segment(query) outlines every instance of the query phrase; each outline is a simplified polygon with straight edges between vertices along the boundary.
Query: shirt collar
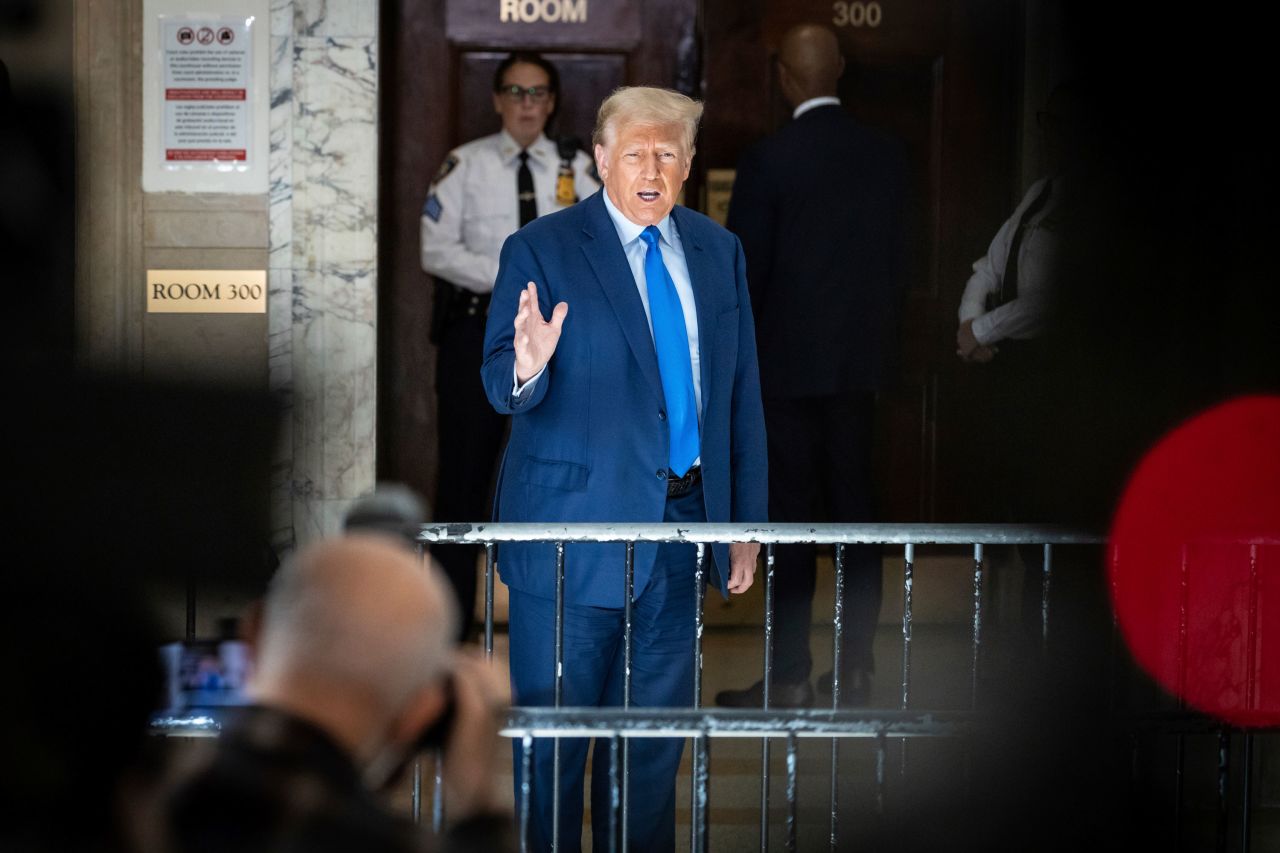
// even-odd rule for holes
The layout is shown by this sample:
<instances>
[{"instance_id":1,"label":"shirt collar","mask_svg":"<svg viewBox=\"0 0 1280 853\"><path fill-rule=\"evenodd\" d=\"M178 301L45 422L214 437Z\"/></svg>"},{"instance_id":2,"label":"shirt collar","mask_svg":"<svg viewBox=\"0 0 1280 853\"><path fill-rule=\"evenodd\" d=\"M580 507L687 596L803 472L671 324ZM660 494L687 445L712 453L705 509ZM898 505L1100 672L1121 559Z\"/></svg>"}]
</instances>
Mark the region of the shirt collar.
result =
<instances>
[{"instance_id":1,"label":"shirt collar","mask_svg":"<svg viewBox=\"0 0 1280 853\"><path fill-rule=\"evenodd\" d=\"M527 147L530 154L530 162L539 165L551 162L554 158L555 146L543 132ZM513 163L517 158L521 147L505 128L499 132L499 149L503 164Z\"/></svg>"},{"instance_id":2,"label":"shirt collar","mask_svg":"<svg viewBox=\"0 0 1280 853\"><path fill-rule=\"evenodd\" d=\"M793 119L798 118L803 114L808 111L818 107L830 105L840 105L841 102L839 98L834 96L821 96L806 100L797 106L793 112Z\"/></svg>"},{"instance_id":3,"label":"shirt collar","mask_svg":"<svg viewBox=\"0 0 1280 853\"><path fill-rule=\"evenodd\" d=\"M611 201L607 188L602 188L601 193L605 205L622 245L626 246L637 239L646 227L633 222L624 215ZM674 246L673 224L670 213L656 224L662 240L669 246Z\"/></svg>"}]
</instances>

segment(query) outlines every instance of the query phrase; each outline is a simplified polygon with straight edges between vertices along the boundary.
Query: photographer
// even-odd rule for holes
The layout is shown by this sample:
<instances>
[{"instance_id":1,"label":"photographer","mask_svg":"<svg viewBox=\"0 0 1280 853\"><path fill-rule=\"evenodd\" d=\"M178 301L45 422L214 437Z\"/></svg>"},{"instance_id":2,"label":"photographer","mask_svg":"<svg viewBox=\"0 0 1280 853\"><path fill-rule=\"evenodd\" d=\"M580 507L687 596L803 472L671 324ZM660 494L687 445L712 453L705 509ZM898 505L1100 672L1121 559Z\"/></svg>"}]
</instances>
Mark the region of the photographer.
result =
<instances>
[{"instance_id":1,"label":"photographer","mask_svg":"<svg viewBox=\"0 0 1280 853\"><path fill-rule=\"evenodd\" d=\"M414 851L432 849L425 831L388 809L377 794L396 781L417 752L434 741L444 740L447 796L454 822L435 850L512 849L510 817L493 811L491 769L497 745L497 714L508 702L503 678L482 661L456 651L453 640L457 616L449 592L399 541L383 534L355 533L309 545L287 560L270 585L255 632L256 671L248 689L252 700L204 754L177 770L164 801L167 849L212 851L295 850Z\"/></svg>"}]
</instances>

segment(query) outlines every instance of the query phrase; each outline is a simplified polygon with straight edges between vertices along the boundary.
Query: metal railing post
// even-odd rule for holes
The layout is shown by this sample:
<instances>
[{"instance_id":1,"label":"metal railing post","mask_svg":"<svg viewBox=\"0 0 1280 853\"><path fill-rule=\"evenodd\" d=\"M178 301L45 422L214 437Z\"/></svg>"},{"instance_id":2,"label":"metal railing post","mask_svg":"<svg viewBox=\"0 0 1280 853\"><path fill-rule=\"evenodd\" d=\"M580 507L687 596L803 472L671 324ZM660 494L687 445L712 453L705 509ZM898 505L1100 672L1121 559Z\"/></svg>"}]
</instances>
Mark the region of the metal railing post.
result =
<instances>
[{"instance_id":1,"label":"metal railing post","mask_svg":"<svg viewBox=\"0 0 1280 853\"><path fill-rule=\"evenodd\" d=\"M904 544L902 640L902 657L900 709L904 711L908 709L910 698L911 656L911 646L913 635L913 597L915 550L914 544L909 542ZM901 763L900 771L904 776L907 772L908 756L908 742L903 738L900 747Z\"/></svg>"},{"instance_id":2,"label":"metal railing post","mask_svg":"<svg viewBox=\"0 0 1280 853\"><path fill-rule=\"evenodd\" d=\"M422 789L422 763L420 758L415 758L412 766L411 787L411 816L414 824L421 824Z\"/></svg>"},{"instance_id":3,"label":"metal railing post","mask_svg":"<svg viewBox=\"0 0 1280 853\"><path fill-rule=\"evenodd\" d=\"M693 707L697 708L702 706L703 635L704 629L704 618L703 611L705 600L705 569L706 547L705 543L698 543L697 550L695 576L695 604L694 671Z\"/></svg>"},{"instance_id":4,"label":"metal railing post","mask_svg":"<svg viewBox=\"0 0 1280 853\"><path fill-rule=\"evenodd\" d=\"M625 588L624 601L624 668L623 709L630 709L631 698L634 580L634 558L635 542L627 541L625 549L624 584ZM622 773L621 808L622 814L621 847L624 852L628 850L629 836L629 739L624 739L622 745Z\"/></svg>"},{"instance_id":5,"label":"metal railing post","mask_svg":"<svg viewBox=\"0 0 1280 853\"><path fill-rule=\"evenodd\" d=\"M775 545L771 542L766 545L764 654L762 688L762 709L769 710L772 678L772 666L774 615ZM769 738L765 736L762 740L761 814L760 821L760 846L762 851L768 851L769 814L770 746Z\"/></svg>"},{"instance_id":6,"label":"metal railing post","mask_svg":"<svg viewBox=\"0 0 1280 853\"><path fill-rule=\"evenodd\" d=\"M1047 655L1048 651L1050 612L1050 596L1052 565L1052 544L1044 543L1043 548L1042 582L1041 589L1041 646L1042 656Z\"/></svg>"},{"instance_id":7,"label":"metal railing post","mask_svg":"<svg viewBox=\"0 0 1280 853\"><path fill-rule=\"evenodd\" d=\"M792 732L787 735L786 746L786 758L787 780L786 790L787 808L785 849L790 853L794 853L797 849L798 817L798 756L797 752L798 744L796 734Z\"/></svg>"},{"instance_id":8,"label":"metal railing post","mask_svg":"<svg viewBox=\"0 0 1280 853\"><path fill-rule=\"evenodd\" d=\"M697 769L693 782L694 811L691 816L691 853L706 853L709 848L709 737L703 733L693 739L692 747L696 756L698 756Z\"/></svg>"},{"instance_id":9,"label":"metal railing post","mask_svg":"<svg viewBox=\"0 0 1280 853\"><path fill-rule=\"evenodd\" d=\"M486 658L491 660L493 655L494 631L494 604L495 582L494 578L496 561L496 544L488 541L485 545L486 562L485 581L484 651ZM469 615L465 614L463 618L470 619Z\"/></svg>"},{"instance_id":10,"label":"metal railing post","mask_svg":"<svg viewBox=\"0 0 1280 853\"><path fill-rule=\"evenodd\" d=\"M704 625L703 613L706 548L705 543L697 543L695 574L695 611L693 707L702 708L702 677L703 655L702 645ZM691 837L690 850L700 850L700 839L704 841L699 825L700 819L706 819L701 810L705 807L705 790L699 787L699 781L705 771L701 747L702 739L696 737L691 744Z\"/></svg>"},{"instance_id":11,"label":"metal railing post","mask_svg":"<svg viewBox=\"0 0 1280 853\"><path fill-rule=\"evenodd\" d=\"M523 734L521 742L521 783L520 787L521 797L519 815L520 847L521 853L528 853L530 846L530 831L531 799L533 787L531 779L532 771L533 737L529 734Z\"/></svg>"},{"instance_id":12,"label":"metal railing post","mask_svg":"<svg viewBox=\"0 0 1280 853\"><path fill-rule=\"evenodd\" d=\"M1246 653L1245 704L1246 712L1253 712L1256 708L1257 691L1256 689L1257 681L1258 612L1259 578L1257 544L1250 546L1247 626L1246 635Z\"/></svg>"},{"instance_id":13,"label":"metal railing post","mask_svg":"<svg viewBox=\"0 0 1280 853\"><path fill-rule=\"evenodd\" d=\"M975 710L977 706L979 673L982 633L982 595L983 591L984 545L978 542L974 547L972 641L971 682L971 705Z\"/></svg>"},{"instance_id":14,"label":"metal railing post","mask_svg":"<svg viewBox=\"0 0 1280 853\"><path fill-rule=\"evenodd\" d=\"M556 566L554 648L555 663L554 684L554 707L558 708L562 707L563 686L564 602L565 568L565 543L560 541L555 544L556 554ZM553 744L553 778L552 850L556 852L559 848L560 828L561 794L560 772L561 768L561 737L555 737Z\"/></svg>"},{"instance_id":15,"label":"metal railing post","mask_svg":"<svg viewBox=\"0 0 1280 853\"><path fill-rule=\"evenodd\" d=\"M876 738L875 782L876 794L876 816L883 816L885 812L885 799L886 775L885 771L887 747L885 734L881 733Z\"/></svg>"},{"instance_id":16,"label":"metal railing post","mask_svg":"<svg viewBox=\"0 0 1280 853\"><path fill-rule=\"evenodd\" d=\"M844 544L836 544L834 551L835 593L833 620L832 710L838 710L840 706L840 672L842 664L841 651L843 636L844 596ZM840 740L833 737L831 742L830 779L830 804L829 847L832 852L838 848L839 829L838 802L839 756Z\"/></svg>"},{"instance_id":17,"label":"metal railing post","mask_svg":"<svg viewBox=\"0 0 1280 853\"><path fill-rule=\"evenodd\" d=\"M619 743L622 739L619 734L614 734L609 740L609 789L610 793L609 816L609 849L615 853L620 850L619 843L621 816L621 792L619 778L620 747Z\"/></svg>"}]
</instances>

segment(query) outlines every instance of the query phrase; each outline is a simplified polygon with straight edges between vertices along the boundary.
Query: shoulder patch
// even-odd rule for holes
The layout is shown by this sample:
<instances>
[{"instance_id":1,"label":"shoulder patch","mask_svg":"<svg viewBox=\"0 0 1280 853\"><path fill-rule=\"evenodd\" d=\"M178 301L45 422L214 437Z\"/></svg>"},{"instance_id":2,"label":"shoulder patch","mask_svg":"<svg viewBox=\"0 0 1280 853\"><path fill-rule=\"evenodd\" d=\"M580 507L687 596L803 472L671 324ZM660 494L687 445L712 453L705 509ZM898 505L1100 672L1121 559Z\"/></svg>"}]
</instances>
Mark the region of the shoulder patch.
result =
<instances>
[{"instance_id":1,"label":"shoulder patch","mask_svg":"<svg viewBox=\"0 0 1280 853\"><path fill-rule=\"evenodd\" d=\"M455 154L450 154L445 159L432 182L432 187L438 184L442 181L455 169L459 162L459 158Z\"/></svg>"},{"instance_id":2,"label":"shoulder patch","mask_svg":"<svg viewBox=\"0 0 1280 853\"><path fill-rule=\"evenodd\" d=\"M422 214L430 219L434 222L438 222L443 212L443 207L436 194L432 193L428 197L423 207Z\"/></svg>"}]
</instances>

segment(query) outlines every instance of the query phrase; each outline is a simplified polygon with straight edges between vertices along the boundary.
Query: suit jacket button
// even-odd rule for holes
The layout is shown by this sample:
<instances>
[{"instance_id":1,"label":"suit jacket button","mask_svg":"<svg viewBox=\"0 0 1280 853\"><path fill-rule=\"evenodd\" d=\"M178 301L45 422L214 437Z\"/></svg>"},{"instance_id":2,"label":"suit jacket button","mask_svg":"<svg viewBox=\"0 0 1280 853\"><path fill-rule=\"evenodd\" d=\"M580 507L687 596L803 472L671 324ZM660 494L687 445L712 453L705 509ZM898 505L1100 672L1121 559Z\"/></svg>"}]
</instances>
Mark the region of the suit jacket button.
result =
<instances>
[{"instance_id":1,"label":"suit jacket button","mask_svg":"<svg viewBox=\"0 0 1280 853\"><path fill-rule=\"evenodd\" d=\"M656 474L657 478L664 480L667 479L667 475L666 471L662 469L657 469Z\"/></svg>"},{"instance_id":2,"label":"suit jacket button","mask_svg":"<svg viewBox=\"0 0 1280 853\"><path fill-rule=\"evenodd\" d=\"M662 410L658 410L658 416L659 420L666 421L666 413Z\"/></svg>"}]
</instances>

